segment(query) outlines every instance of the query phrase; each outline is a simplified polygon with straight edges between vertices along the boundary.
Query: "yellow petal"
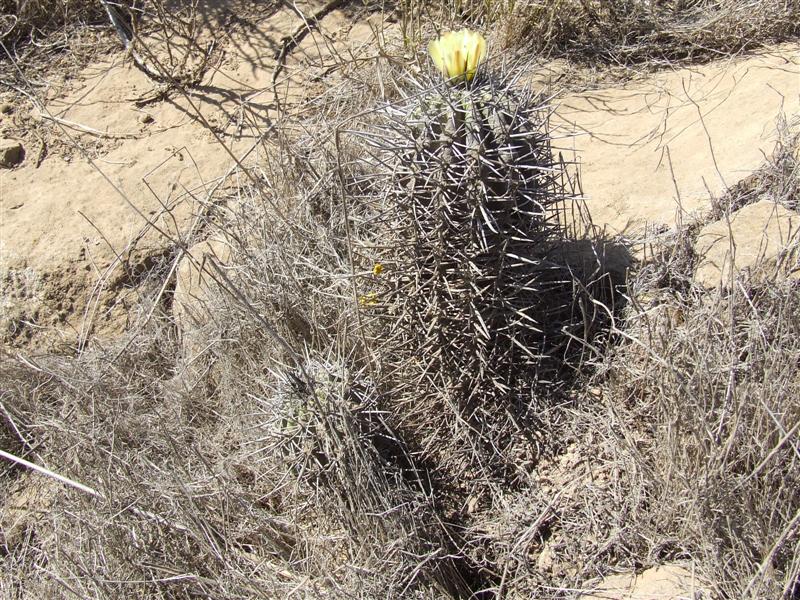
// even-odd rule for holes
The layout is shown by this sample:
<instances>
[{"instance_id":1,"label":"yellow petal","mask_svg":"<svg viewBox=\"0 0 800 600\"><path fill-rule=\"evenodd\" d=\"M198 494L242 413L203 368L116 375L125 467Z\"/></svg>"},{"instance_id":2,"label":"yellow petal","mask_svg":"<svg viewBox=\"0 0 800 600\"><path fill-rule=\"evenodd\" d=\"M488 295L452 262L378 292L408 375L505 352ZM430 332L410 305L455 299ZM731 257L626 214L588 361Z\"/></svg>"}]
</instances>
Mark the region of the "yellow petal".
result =
<instances>
[{"instance_id":1,"label":"yellow petal","mask_svg":"<svg viewBox=\"0 0 800 600\"><path fill-rule=\"evenodd\" d=\"M478 65L482 62L485 57L486 51L486 41L480 34L474 33L469 38L467 45L467 57L466 76L467 80L472 80L477 70Z\"/></svg>"},{"instance_id":2,"label":"yellow petal","mask_svg":"<svg viewBox=\"0 0 800 600\"><path fill-rule=\"evenodd\" d=\"M446 71L444 59L441 38L430 42L428 46L428 51L436 67L446 76Z\"/></svg>"},{"instance_id":3,"label":"yellow petal","mask_svg":"<svg viewBox=\"0 0 800 600\"><path fill-rule=\"evenodd\" d=\"M448 78L453 77L454 63L455 37L453 31L445 34L440 38L444 66L443 73Z\"/></svg>"},{"instance_id":4,"label":"yellow petal","mask_svg":"<svg viewBox=\"0 0 800 600\"><path fill-rule=\"evenodd\" d=\"M453 78L460 76L463 72L463 51L461 47L455 46L449 51L448 77Z\"/></svg>"}]
</instances>

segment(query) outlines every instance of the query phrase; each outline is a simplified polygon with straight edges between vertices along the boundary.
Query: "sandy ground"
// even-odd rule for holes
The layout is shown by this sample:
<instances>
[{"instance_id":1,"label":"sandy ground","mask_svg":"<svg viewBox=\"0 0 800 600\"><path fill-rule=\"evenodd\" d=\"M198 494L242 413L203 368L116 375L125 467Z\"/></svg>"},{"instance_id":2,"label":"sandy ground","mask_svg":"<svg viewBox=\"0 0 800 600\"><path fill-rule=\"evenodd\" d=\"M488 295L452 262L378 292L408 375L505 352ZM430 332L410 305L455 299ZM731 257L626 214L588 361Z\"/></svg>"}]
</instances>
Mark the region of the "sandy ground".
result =
<instances>
[{"instance_id":1,"label":"sandy ground","mask_svg":"<svg viewBox=\"0 0 800 600\"><path fill-rule=\"evenodd\" d=\"M273 83L275 57L286 36L304 25L296 12L285 8L247 28L221 26L225 15L212 12L206 19L208 31L227 31L215 48L212 67L188 96L173 92L161 100L158 89L120 52L80 72L68 92L49 99L39 111L40 117L56 123L56 132L87 151L63 156L56 153L37 164L31 153L19 168L0 170L0 280L3 293L1 327L5 344L37 346L55 340L69 346L82 343L90 332L111 335L124 329L137 276L170 257L173 250L197 237L199 217L224 191L236 166L231 154L257 161L261 145L269 143L269 125L280 107L296 115L313 108L313 97L336 90L330 74L337 54L351 59L375 55L374 31L392 29L377 18L334 11L288 55L287 65ZM663 230L708 208L709 199L757 169L775 144L775 122L780 113L794 115L800 106L800 48L786 45L755 56L727 60L705 66L662 73L629 84L559 98L556 121L557 145L580 162L583 186L593 221L613 233L639 239L647 228ZM310 15L320 4L300 5ZM227 151L209 130L225 141Z\"/></svg>"},{"instance_id":2,"label":"sandy ground","mask_svg":"<svg viewBox=\"0 0 800 600\"><path fill-rule=\"evenodd\" d=\"M64 156L53 154L37 165L32 155L14 170L0 169L0 281L3 287L0 326L5 344L35 346L56 341L70 347L82 343L90 332L113 336L125 327L128 305L136 301L128 289L135 279L173 248L193 238L202 212L230 186L237 159L259 160L261 144L268 144L271 120L278 113L276 101L291 115L308 109L307 100L322 91L316 81L332 60L331 53L345 50L356 57L375 48L370 45L372 18L356 22L339 10L326 15L320 31L307 34L286 60L286 67L272 86L276 49L281 48L285 36L304 25L297 13L285 7L254 27L240 28L220 42L215 65L187 96L174 92L165 99L157 99L158 90L121 52L80 72L70 92L51 99L40 109L41 117L57 124L58 134L89 150ZM305 5L310 15L316 7Z\"/></svg>"},{"instance_id":3,"label":"sandy ground","mask_svg":"<svg viewBox=\"0 0 800 600\"><path fill-rule=\"evenodd\" d=\"M701 66L660 73L624 86L598 90L561 99L558 113L568 132L574 132L574 148L580 162L584 189L593 221L613 232L636 238L649 226L656 228L671 227L679 220L690 220L707 210L710 199L748 176L762 164L775 148L777 119L782 114L790 117L800 112L800 47L787 45L745 58L733 58Z\"/></svg>"}]
</instances>

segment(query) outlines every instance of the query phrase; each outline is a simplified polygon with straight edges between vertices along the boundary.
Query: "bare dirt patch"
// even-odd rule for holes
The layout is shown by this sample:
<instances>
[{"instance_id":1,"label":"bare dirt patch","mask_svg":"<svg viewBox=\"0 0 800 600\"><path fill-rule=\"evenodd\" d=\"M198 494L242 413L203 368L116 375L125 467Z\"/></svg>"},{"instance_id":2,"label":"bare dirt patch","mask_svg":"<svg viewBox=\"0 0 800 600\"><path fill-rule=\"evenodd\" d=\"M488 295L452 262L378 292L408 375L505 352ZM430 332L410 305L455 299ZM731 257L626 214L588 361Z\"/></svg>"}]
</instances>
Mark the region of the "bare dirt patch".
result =
<instances>
[{"instance_id":1,"label":"bare dirt patch","mask_svg":"<svg viewBox=\"0 0 800 600\"><path fill-rule=\"evenodd\" d=\"M590 212L596 225L633 238L640 237L647 227L672 229L679 222L689 223L710 211L710 201L759 168L772 153L778 139L778 120L783 114L790 116L800 111L800 49L795 45L788 45L748 57L736 57L700 66L663 72L610 89L600 89L560 99L557 114L567 130L575 131L574 147L579 160Z\"/></svg>"}]
</instances>

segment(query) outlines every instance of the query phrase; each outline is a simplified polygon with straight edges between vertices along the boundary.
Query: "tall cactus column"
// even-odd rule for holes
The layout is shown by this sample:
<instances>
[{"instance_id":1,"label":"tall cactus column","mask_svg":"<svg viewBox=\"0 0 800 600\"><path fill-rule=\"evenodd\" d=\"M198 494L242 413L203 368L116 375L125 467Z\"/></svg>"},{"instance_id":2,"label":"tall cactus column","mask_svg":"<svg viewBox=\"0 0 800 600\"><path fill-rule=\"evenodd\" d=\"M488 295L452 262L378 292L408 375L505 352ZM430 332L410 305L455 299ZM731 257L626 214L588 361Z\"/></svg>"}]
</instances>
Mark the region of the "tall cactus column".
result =
<instances>
[{"instance_id":1,"label":"tall cactus column","mask_svg":"<svg viewBox=\"0 0 800 600\"><path fill-rule=\"evenodd\" d=\"M547 124L549 111L532 92L513 90L509 81L485 68L486 42L479 34L464 30L446 34L429 45L431 57L446 79L414 95L392 115L383 139L384 164L393 165L393 173L386 197L384 251L379 260L387 266L379 310L388 324L380 333L382 358L392 365L402 419L421 435L424 447L445 436L493 446L513 429L529 402L533 382L557 369L565 330L574 319L574 285L569 271L548 258L564 238L559 209L569 194L563 189L563 167L553 158Z\"/></svg>"}]
</instances>

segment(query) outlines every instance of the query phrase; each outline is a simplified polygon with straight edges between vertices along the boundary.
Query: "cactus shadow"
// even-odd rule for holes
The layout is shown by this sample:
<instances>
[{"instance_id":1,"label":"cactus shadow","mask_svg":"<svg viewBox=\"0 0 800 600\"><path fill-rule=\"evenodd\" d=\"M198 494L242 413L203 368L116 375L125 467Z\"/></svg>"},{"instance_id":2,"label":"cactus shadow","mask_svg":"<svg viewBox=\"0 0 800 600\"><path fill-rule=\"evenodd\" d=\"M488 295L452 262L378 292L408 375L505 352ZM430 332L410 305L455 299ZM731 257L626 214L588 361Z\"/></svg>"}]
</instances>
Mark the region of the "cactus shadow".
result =
<instances>
[{"instance_id":1,"label":"cactus shadow","mask_svg":"<svg viewBox=\"0 0 800 600\"><path fill-rule=\"evenodd\" d=\"M612 334L616 323L620 320L628 301L627 288L628 274L635 261L629 247L619 240L604 235L591 233L583 236L563 240L551 249L548 259L566 271L573 287L572 319L562 329L563 338L557 346L564 369L560 375L568 380L570 372L578 373L588 364L596 364L601 360L613 338Z\"/></svg>"}]
</instances>

